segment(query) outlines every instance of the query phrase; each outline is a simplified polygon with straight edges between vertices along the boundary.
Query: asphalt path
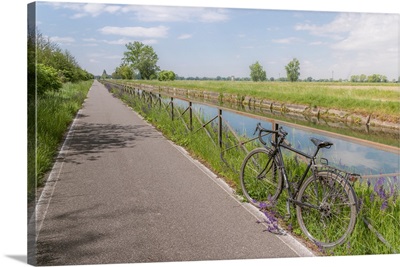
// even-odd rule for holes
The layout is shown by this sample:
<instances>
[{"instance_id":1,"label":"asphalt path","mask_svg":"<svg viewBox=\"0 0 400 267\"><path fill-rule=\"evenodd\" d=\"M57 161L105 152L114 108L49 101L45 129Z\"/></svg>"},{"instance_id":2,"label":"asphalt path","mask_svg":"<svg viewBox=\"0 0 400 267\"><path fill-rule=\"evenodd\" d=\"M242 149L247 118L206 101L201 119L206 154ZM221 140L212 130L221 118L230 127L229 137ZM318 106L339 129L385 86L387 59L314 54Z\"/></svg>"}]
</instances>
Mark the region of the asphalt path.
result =
<instances>
[{"instance_id":1,"label":"asphalt path","mask_svg":"<svg viewBox=\"0 0 400 267\"><path fill-rule=\"evenodd\" d=\"M187 154L185 150L175 145L119 100L113 97L101 83L95 81L82 108L77 115L40 199L37 208L36 240L38 265L72 265L94 264L218 260L275 258L313 256L290 235L278 235L266 231L266 226L257 222L261 214L249 205L240 202L231 190L214 174Z\"/></svg>"}]
</instances>

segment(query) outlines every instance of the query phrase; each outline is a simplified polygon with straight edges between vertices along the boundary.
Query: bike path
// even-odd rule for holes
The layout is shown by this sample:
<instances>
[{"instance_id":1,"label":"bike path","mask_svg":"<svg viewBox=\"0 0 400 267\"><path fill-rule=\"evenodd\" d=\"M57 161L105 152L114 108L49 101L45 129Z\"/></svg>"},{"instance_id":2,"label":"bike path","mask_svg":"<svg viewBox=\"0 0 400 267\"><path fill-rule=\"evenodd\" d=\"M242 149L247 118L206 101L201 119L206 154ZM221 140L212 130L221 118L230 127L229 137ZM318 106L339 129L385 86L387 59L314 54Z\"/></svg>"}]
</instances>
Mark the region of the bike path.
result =
<instances>
[{"instance_id":1,"label":"bike path","mask_svg":"<svg viewBox=\"0 0 400 267\"><path fill-rule=\"evenodd\" d=\"M276 235L265 231L267 226L256 222L259 214L250 205L239 202L217 177L186 154L184 150L169 141L118 99L114 98L102 84L95 81L82 108L78 114L56 163L57 167L52 173L44 190L45 196L39 202L37 242L37 265L71 265L121 263L187 261L245 259L274 258L312 256L310 252L289 236Z\"/></svg>"}]
</instances>

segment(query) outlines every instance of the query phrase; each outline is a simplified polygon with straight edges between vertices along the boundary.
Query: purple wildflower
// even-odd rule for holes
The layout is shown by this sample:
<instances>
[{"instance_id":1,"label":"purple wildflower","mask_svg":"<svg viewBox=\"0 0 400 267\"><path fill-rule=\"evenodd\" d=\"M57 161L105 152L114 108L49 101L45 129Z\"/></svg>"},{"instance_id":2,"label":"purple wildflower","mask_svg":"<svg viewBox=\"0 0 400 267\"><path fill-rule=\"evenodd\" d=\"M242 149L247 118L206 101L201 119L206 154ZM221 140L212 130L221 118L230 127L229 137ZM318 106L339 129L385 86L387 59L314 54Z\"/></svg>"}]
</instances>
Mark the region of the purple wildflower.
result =
<instances>
[{"instance_id":1,"label":"purple wildflower","mask_svg":"<svg viewBox=\"0 0 400 267\"><path fill-rule=\"evenodd\" d=\"M267 204L264 202L260 202L259 207L262 209L267 207Z\"/></svg>"},{"instance_id":2,"label":"purple wildflower","mask_svg":"<svg viewBox=\"0 0 400 267\"><path fill-rule=\"evenodd\" d=\"M388 207L388 201L386 200L384 200L382 204L380 209L383 211L384 210Z\"/></svg>"},{"instance_id":3,"label":"purple wildflower","mask_svg":"<svg viewBox=\"0 0 400 267\"><path fill-rule=\"evenodd\" d=\"M318 248L321 252L325 253L325 249L320 242L316 241L315 243Z\"/></svg>"},{"instance_id":4,"label":"purple wildflower","mask_svg":"<svg viewBox=\"0 0 400 267\"><path fill-rule=\"evenodd\" d=\"M279 229L278 225L277 220L273 214L274 213L272 213L268 211L263 211L264 215L267 217L268 221L266 219L265 221L267 224L267 231L271 232L275 232L279 230Z\"/></svg>"},{"instance_id":5,"label":"purple wildflower","mask_svg":"<svg viewBox=\"0 0 400 267\"><path fill-rule=\"evenodd\" d=\"M384 188L383 185L385 179L382 176L381 179L380 177L374 187L374 190L379 197L383 200L386 200L387 198L387 196Z\"/></svg>"},{"instance_id":6,"label":"purple wildflower","mask_svg":"<svg viewBox=\"0 0 400 267\"><path fill-rule=\"evenodd\" d=\"M362 198L358 198L359 204L359 208L362 209L364 202L363 204L363 199Z\"/></svg>"},{"instance_id":7,"label":"purple wildflower","mask_svg":"<svg viewBox=\"0 0 400 267\"><path fill-rule=\"evenodd\" d=\"M375 193L371 193L370 196L370 201L371 203L374 202L375 195L373 194Z\"/></svg>"},{"instance_id":8,"label":"purple wildflower","mask_svg":"<svg viewBox=\"0 0 400 267\"><path fill-rule=\"evenodd\" d=\"M378 193L379 196L382 200L386 200L388 198L385 190L383 187L381 187Z\"/></svg>"},{"instance_id":9,"label":"purple wildflower","mask_svg":"<svg viewBox=\"0 0 400 267\"><path fill-rule=\"evenodd\" d=\"M380 177L376 183L374 187L374 191L377 193L378 193L380 188L382 187L384 182L384 178L382 177Z\"/></svg>"}]
</instances>

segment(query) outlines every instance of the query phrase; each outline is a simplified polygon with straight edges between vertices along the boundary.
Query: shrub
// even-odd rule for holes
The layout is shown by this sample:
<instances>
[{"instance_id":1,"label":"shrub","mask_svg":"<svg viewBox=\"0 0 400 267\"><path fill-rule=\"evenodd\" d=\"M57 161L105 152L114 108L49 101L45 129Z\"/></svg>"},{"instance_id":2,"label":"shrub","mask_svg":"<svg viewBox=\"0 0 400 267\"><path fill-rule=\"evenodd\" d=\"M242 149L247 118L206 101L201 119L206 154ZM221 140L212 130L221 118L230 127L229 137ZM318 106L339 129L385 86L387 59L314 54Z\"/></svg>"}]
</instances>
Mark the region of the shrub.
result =
<instances>
[{"instance_id":1,"label":"shrub","mask_svg":"<svg viewBox=\"0 0 400 267\"><path fill-rule=\"evenodd\" d=\"M36 82L37 94L42 96L45 92L50 91L57 91L62 87L62 83L58 75L58 74L57 70L52 67L44 65L45 64L37 64L36 73L37 77L36 78Z\"/></svg>"},{"instance_id":2,"label":"shrub","mask_svg":"<svg viewBox=\"0 0 400 267\"><path fill-rule=\"evenodd\" d=\"M161 81L174 81L176 77L175 73L172 71L168 71L164 70L160 72L158 76L158 80Z\"/></svg>"}]
</instances>

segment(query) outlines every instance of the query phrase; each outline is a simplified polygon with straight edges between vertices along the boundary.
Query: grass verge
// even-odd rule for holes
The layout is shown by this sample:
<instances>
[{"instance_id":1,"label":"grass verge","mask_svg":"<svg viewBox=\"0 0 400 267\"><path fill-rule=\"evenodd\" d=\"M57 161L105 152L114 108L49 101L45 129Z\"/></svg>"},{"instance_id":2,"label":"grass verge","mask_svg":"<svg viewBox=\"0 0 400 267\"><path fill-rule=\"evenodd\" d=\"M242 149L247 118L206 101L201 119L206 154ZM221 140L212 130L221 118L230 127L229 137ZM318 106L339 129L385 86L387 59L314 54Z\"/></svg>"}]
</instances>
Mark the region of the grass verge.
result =
<instances>
[{"instance_id":1,"label":"grass verge","mask_svg":"<svg viewBox=\"0 0 400 267\"><path fill-rule=\"evenodd\" d=\"M78 83L67 83L57 92L49 92L42 96L38 97L37 101L28 101L28 123L27 127L28 133L28 175L27 179L28 193L28 200L31 200L35 195L35 189L43 184L43 179L46 172L50 170L53 164L60 145L63 139L65 133L76 114L81 107L85 99L93 81L87 81Z\"/></svg>"}]
</instances>

